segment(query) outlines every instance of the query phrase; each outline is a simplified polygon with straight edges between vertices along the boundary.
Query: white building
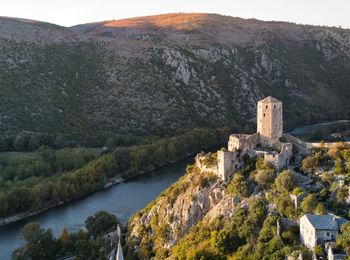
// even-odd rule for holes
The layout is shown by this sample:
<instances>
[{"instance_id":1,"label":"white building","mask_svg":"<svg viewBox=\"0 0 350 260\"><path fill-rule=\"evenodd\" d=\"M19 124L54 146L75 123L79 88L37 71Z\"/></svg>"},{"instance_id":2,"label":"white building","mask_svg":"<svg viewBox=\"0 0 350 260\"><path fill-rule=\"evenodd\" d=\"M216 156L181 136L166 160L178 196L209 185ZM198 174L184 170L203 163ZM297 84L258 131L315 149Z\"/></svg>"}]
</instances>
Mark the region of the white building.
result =
<instances>
[{"instance_id":1,"label":"white building","mask_svg":"<svg viewBox=\"0 0 350 260\"><path fill-rule=\"evenodd\" d=\"M318 215L306 214L300 218L300 237L301 241L304 245L310 249L317 245L323 245L327 242L335 241L338 235L340 224L344 223L344 219L337 217L333 215Z\"/></svg>"}]
</instances>

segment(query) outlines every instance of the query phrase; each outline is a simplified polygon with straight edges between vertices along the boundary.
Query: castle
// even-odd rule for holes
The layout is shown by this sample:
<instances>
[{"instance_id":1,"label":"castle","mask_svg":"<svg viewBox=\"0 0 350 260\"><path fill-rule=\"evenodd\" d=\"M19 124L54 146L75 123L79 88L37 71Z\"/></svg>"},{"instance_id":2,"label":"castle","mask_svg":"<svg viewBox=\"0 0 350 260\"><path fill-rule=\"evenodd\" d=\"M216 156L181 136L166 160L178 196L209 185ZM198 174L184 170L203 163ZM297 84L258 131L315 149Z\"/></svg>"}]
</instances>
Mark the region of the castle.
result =
<instances>
[{"instance_id":1,"label":"castle","mask_svg":"<svg viewBox=\"0 0 350 260\"><path fill-rule=\"evenodd\" d=\"M243 134L234 134L230 135L227 150L219 150L217 154L218 162L216 173L222 180L226 180L237 170L243 166L243 156L246 154L252 157L263 158L267 161L271 162L278 171L279 171L289 163L292 155L293 143L284 143L279 140L283 134L282 102L270 96L257 102L257 132L251 135Z\"/></svg>"}]
</instances>

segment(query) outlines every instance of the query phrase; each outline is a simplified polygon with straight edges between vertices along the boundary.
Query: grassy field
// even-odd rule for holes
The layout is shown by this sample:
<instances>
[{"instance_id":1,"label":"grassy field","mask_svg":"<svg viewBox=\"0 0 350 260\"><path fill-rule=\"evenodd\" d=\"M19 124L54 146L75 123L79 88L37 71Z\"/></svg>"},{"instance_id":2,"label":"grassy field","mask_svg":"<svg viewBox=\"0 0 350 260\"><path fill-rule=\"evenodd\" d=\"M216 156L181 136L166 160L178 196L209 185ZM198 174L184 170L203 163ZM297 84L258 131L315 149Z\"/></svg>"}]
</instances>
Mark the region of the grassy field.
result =
<instances>
[{"instance_id":1,"label":"grassy field","mask_svg":"<svg viewBox=\"0 0 350 260\"><path fill-rule=\"evenodd\" d=\"M8 160L12 158L21 158L30 157L34 157L38 156L38 152L15 152L9 151L11 152L0 152L0 164L1 164Z\"/></svg>"},{"instance_id":2,"label":"grassy field","mask_svg":"<svg viewBox=\"0 0 350 260\"><path fill-rule=\"evenodd\" d=\"M12 151L8 151L6 152L0 152L0 164L1 164L8 160L12 158L26 158L31 157L29 158L37 157L39 153L35 151L33 152L20 152ZM92 153L97 156L100 155L103 150L104 149L97 147L99 148L85 148Z\"/></svg>"}]
</instances>

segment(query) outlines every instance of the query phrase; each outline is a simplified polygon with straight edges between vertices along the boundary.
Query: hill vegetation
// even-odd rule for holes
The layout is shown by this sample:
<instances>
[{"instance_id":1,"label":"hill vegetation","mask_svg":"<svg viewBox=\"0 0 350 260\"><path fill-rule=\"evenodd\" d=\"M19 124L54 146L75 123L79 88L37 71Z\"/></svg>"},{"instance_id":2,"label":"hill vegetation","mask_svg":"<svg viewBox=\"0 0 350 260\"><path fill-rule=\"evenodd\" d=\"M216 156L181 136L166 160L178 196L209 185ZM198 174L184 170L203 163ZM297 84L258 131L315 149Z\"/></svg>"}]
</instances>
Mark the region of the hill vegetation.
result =
<instances>
[{"instance_id":1,"label":"hill vegetation","mask_svg":"<svg viewBox=\"0 0 350 260\"><path fill-rule=\"evenodd\" d=\"M269 162L260 159L245 157L243 168L235 173L229 181L222 181L210 170L199 169L196 164L188 166L184 176L161 194L145 208L133 216L128 223L128 237L126 245L126 259L212 259L284 259L288 256L297 256L302 252L304 259L311 259L311 252L300 243L297 220L305 214L323 215L329 212L348 219L350 215L348 200L349 196L350 158L350 145L340 144L330 149L321 148L313 150L312 154L303 159L301 169L285 169L281 172L277 172ZM335 241L335 248L344 250L350 255L350 244L348 240L350 223L341 226L341 233ZM303 196L300 204L297 208L291 198L291 194ZM305 186L300 180L301 176L311 178L309 187ZM314 251L322 256L322 247L316 252L317 246ZM208 153L208 161L215 156ZM347 184L342 184L339 180L343 180Z\"/></svg>"},{"instance_id":2,"label":"hill vegetation","mask_svg":"<svg viewBox=\"0 0 350 260\"><path fill-rule=\"evenodd\" d=\"M266 22L209 14L170 14L164 15L94 23L65 28L43 23L0 17L0 130L8 134L26 131L72 134L78 137L93 138L106 131L122 133L130 132L162 135L183 127L217 127L238 124L248 125L255 118L255 101L271 93L285 103L287 127L328 119L349 118L350 44L350 31L345 29L298 25L289 23Z\"/></svg>"}]
</instances>

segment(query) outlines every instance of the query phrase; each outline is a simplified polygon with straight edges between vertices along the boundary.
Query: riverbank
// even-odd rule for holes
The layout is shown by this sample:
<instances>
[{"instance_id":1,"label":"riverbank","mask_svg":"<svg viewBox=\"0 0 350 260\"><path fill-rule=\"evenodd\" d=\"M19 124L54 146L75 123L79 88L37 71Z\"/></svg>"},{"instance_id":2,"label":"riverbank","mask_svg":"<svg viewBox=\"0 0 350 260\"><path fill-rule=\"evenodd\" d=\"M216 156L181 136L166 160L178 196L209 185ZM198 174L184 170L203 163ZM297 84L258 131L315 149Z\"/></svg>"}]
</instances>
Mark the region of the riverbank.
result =
<instances>
[{"instance_id":1,"label":"riverbank","mask_svg":"<svg viewBox=\"0 0 350 260\"><path fill-rule=\"evenodd\" d=\"M13 251L23 245L24 242L19 234L20 230L28 223L32 222L36 222L40 224L42 228L51 229L55 237L59 237L63 229L67 229L71 233L84 228L84 222L88 217L93 215L98 211L106 211L116 215L119 221L126 226L128 219L138 211L144 208L162 192L179 179L185 172L187 165L193 163L193 157L191 156L177 162L170 164L155 170L121 182L117 185L113 185L95 193L48 210L39 214L15 222L4 226L0 227L0 259L3 260L11 259L11 255Z\"/></svg>"},{"instance_id":2,"label":"riverbank","mask_svg":"<svg viewBox=\"0 0 350 260\"><path fill-rule=\"evenodd\" d=\"M307 125L300 127L295 128L287 132L287 133L302 139L305 141L312 143L313 142L319 142L323 140L328 143L340 141L347 142L345 141L350 141L350 136L346 133L349 133L350 129L350 120L344 119L342 120L333 121L329 121L313 124Z\"/></svg>"},{"instance_id":3,"label":"riverbank","mask_svg":"<svg viewBox=\"0 0 350 260\"><path fill-rule=\"evenodd\" d=\"M102 188L94 191L90 193L88 193L73 199L65 201L61 201L57 203L50 205L48 205L39 210L33 211L28 211L20 213L4 218L0 219L0 227L12 223L31 217L39 214L51 209L68 203L82 198L90 195L94 193L108 188L112 186L120 183L126 180L120 177L116 177L111 179L110 179L108 183Z\"/></svg>"},{"instance_id":4,"label":"riverbank","mask_svg":"<svg viewBox=\"0 0 350 260\"><path fill-rule=\"evenodd\" d=\"M157 170L185 159L196 155L196 152L191 154L187 154L177 160L168 162L163 164L158 167L150 167L146 170L141 171L136 175L128 176L128 174L126 173L112 178L101 188L88 193L86 193L81 196L65 201L60 201L60 202L44 206L42 209L34 211L29 211L23 212L4 218L0 219L0 227L5 226L12 223L40 214L49 210L69 203L89 196L97 192L104 190L121 183L135 178L143 175L150 172ZM211 150L222 146L215 146L215 148L206 148Z\"/></svg>"}]
</instances>

